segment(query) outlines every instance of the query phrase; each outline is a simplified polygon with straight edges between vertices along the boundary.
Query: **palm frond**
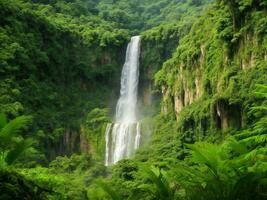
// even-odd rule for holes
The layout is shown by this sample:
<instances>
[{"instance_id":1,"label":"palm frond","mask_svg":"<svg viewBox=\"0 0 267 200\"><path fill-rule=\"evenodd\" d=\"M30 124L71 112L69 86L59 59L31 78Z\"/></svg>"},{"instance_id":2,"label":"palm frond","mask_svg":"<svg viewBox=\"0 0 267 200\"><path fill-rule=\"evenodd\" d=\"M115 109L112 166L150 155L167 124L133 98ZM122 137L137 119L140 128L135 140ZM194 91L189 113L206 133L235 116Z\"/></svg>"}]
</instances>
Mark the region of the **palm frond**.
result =
<instances>
[{"instance_id":1,"label":"palm frond","mask_svg":"<svg viewBox=\"0 0 267 200\"><path fill-rule=\"evenodd\" d=\"M8 165L11 165L15 161L22 155L26 152L26 150L30 148L33 144L34 143L32 139L26 139L21 141L16 144L15 144L14 148L7 153L5 160Z\"/></svg>"},{"instance_id":2,"label":"palm frond","mask_svg":"<svg viewBox=\"0 0 267 200\"><path fill-rule=\"evenodd\" d=\"M19 132L27 127L31 121L32 118L29 116L21 116L12 120L5 125L0 132L0 146L5 145L10 142L10 141L12 137L17 135Z\"/></svg>"}]
</instances>

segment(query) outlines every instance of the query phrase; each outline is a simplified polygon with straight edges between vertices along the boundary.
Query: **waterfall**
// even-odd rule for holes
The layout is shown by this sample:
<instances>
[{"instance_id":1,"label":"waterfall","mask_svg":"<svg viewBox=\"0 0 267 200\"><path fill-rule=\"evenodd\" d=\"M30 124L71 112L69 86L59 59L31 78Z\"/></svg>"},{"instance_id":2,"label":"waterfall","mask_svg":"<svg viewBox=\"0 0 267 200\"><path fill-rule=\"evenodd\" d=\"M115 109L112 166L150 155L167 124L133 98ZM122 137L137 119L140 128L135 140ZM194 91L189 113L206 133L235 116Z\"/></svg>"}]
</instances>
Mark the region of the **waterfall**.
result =
<instances>
[{"instance_id":1,"label":"waterfall","mask_svg":"<svg viewBox=\"0 0 267 200\"><path fill-rule=\"evenodd\" d=\"M141 136L140 129L140 125L137 119L137 99L139 76L139 67L140 45L141 40L139 36L134 36L128 45L127 49L125 62L122 71L121 78L121 82L120 97L117 104L116 109L115 123L107 125L105 136L106 143L105 164L107 165L111 165L115 163L124 158L132 156L134 152L139 146Z\"/></svg>"}]
</instances>

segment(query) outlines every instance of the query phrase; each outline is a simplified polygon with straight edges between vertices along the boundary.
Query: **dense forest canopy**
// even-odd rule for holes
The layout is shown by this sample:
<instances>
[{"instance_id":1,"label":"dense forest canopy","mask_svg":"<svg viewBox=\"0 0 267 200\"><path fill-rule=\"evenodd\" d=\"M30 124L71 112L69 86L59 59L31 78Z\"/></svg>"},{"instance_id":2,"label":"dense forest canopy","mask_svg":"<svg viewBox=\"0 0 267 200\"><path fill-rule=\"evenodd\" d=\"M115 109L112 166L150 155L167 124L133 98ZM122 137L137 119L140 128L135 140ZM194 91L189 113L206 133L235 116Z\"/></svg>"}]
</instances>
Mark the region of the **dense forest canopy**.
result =
<instances>
[{"instance_id":1,"label":"dense forest canopy","mask_svg":"<svg viewBox=\"0 0 267 200\"><path fill-rule=\"evenodd\" d=\"M101 0L95 1L91 0L55 1L44 1L34 0L33 3L42 3L41 8L47 15L49 10L53 13L60 13L65 15L69 15L83 19L87 18L89 23L87 24L83 21L82 25L89 25L95 26L97 22L93 20L97 19L102 22L105 21L116 27L123 28L136 32L150 28L151 28L165 22L176 22L185 17L186 18L193 15L197 15L210 0L162 0L135 0L131 1L125 0L119 0L115 1L111 0Z\"/></svg>"},{"instance_id":2,"label":"dense forest canopy","mask_svg":"<svg viewBox=\"0 0 267 200\"><path fill-rule=\"evenodd\" d=\"M40 146L48 158L53 158L55 154L64 153L60 138L66 129L78 136L81 122L85 120L86 113L96 107L104 107L115 104L108 101L113 94L107 91L111 90L115 92L116 84L119 80L120 71L127 42L131 34L145 29L144 20L140 15L147 15L147 23L149 23L149 18L153 18L153 11L148 11L151 4L139 1L128 4L124 1L84 1L80 0L70 1L9 1L1 0L1 63L2 67L1 92L1 110L9 116L14 117L24 114L34 115L34 129L40 136ZM176 26L171 25L165 25L163 29L166 30L167 37L180 29ZM198 4L191 7L192 2L182 1L183 6L189 10L199 10ZM48 148L49 145L60 147L55 150ZM77 149L73 144L67 152ZM176 47L175 40L172 49ZM183 13L190 12L185 9ZM156 33L161 32L161 27ZM125 13L116 13L118 11ZM147 35L154 35L149 33Z\"/></svg>"},{"instance_id":3,"label":"dense forest canopy","mask_svg":"<svg viewBox=\"0 0 267 200\"><path fill-rule=\"evenodd\" d=\"M248 200L252 199L259 200L267 198L267 117L267 0L6 0L0 0L0 199L75 199L79 200L116 199L171 200L177 199L204 200ZM124 159L111 166L104 166L105 146L105 130L108 123L114 122L114 114L119 92L121 71L125 57L127 45L133 35L141 35L140 68L138 102L142 137L140 147L134 156L128 159Z\"/></svg>"}]
</instances>

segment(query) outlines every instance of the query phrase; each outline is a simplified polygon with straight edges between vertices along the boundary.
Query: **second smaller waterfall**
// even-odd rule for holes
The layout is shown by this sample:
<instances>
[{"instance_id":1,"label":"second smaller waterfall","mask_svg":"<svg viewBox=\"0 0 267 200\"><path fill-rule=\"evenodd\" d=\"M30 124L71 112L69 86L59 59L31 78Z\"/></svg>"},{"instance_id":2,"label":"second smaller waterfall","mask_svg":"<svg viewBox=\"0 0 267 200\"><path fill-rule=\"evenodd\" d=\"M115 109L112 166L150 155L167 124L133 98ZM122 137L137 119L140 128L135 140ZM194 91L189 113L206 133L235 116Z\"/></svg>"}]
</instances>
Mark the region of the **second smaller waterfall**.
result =
<instances>
[{"instance_id":1,"label":"second smaller waterfall","mask_svg":"<svg viewBox=\"0 0 267 200\"><path fill-rule=\"evenodd\" d=\"M137 112L137 95L138 91L139 71L140 42L140 36L136 36L131 38L131 40L127 48L125 63L122 70L121 80L121 84L120 97L117 104L116 111L116 122L113 124L108 124L107 126L105 135L106 145L105 164L110 165L115 163L124 158L130 157L139 146L141 134L140 131L140 125L137 119L136 110Z\"/></svg>"}]
</instances>

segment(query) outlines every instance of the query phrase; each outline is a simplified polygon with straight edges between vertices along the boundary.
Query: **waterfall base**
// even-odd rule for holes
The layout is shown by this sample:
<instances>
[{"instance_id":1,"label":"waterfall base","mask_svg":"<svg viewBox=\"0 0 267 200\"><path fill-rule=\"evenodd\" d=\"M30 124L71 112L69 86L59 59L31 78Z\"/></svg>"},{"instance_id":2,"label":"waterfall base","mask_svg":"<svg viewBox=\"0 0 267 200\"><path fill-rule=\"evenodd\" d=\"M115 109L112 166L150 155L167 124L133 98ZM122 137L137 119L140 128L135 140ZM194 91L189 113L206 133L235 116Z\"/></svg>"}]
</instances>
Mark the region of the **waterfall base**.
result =
<instances>
[{"instance_id":1,"label":"waterfall base","mask_svg":"<svg viewBox=\"0 0 267 200\"><path fill-rule=\"evenodd\" d=\"M140 123L116 123L114 124L108 124L107 126L105 135L106 139L106 147L105 164L106 166L114 164L120 160L124 158L128 158L132 156L137 148L139 147L140 143L141 134L140 127Z\"/></svg>"}]
</instances>

